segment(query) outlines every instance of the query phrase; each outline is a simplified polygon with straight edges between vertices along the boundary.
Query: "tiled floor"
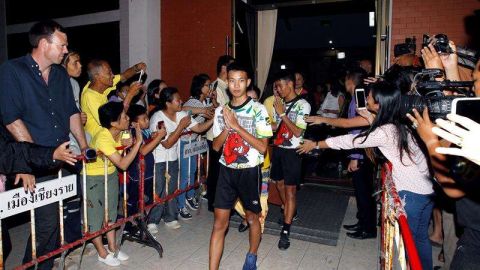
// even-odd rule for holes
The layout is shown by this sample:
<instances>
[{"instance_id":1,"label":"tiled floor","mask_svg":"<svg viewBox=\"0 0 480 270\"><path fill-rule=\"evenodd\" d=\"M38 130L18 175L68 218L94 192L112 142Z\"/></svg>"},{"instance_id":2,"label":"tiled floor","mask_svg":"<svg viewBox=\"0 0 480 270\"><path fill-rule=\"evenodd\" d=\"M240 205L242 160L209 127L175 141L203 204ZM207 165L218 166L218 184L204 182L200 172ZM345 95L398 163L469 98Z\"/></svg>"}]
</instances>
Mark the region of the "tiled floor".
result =
<instances>
[{"instance_id":1,"label":"tiled floor","mask_svg":"<svg viewBox=\"0 0 480 270\"><path fill-rule=\"evenodd\" d=\"M164 246L164 257L160 258L154 249L126 241L123 247L124 251L130 255L130 260L115 268L99 263L96 255L83 257L82 269L144 269L185 270L208 269L208 253L209 239L213 221L213 214L207 211L206 207L202 207L199 212L193 213L194 217L191 221L180 221L182 227L177 230L167 229L163 223L159 227L159 232L156 236ZM267 234L263 236L258 255L258 263L259 269L305 270L342 269L364 269L368 270L377 269L378 255L378 239L362 240L354 240L345 236L345 231L342 229L337 246L328 246L291 239L291 248L285 251L280 251L277 247L278 237ZM248 232L239 233L237 228L232 227L226 237L225 248L220 266L221 269L241 269L248 247ZM6 262L6 269L11 269L20 262L26 238L28 227L22 226L11 230L15 245L14 250ZM343 224L353 223L356 209L355 203L352 197L349 204Z\"/></svg>"}]
</instances>

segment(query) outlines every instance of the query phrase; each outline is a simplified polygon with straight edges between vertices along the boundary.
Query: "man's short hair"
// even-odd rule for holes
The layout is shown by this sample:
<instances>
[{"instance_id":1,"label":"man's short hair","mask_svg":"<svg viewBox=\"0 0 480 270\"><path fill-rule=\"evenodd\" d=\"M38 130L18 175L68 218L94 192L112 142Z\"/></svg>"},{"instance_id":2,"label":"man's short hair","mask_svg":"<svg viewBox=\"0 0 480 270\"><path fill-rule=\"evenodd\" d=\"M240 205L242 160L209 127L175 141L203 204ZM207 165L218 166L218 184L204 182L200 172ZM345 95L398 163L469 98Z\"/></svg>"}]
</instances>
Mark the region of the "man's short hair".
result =
<instances>
[{"instance_id":1,"label":"man's short hair","mask_svg":"<svg viewBox=\"0 0 480 270\"><path fill-rule=\"evenodd\" d=\"M108 63L104 60L96 59L94 59L90 61L87 66L87 72L90 82L94 82L95 75L96 75L100 72L103 65L103 64Z\"/></svg>"},{"instance_id":2,"label":"man's short hair","mask_svg":"<svg viewBox=\"0 0 480 270\"><path fill-rule=\"evenodd\" d=\"M216 71L218 76L219 75L222 69L222 66L228 66L230 62L234 61L235 60L232 56L228 55L222 55L224 56L220 56L217 61L217 66Z\"/></svg>"},{"instance_id":3,"label":"man's short hair","mask_svg":"<svg viewBox=\"0 0 480 270\"><path fill-rule=\"evenodd\" d=\"M35 23L30 29L29 32L29 41L32 48L37 48L39 43L41 39L45 38L49 41L51 41L51 37L56 30L65 33L65 29L59 24L56 22L52 20L46 20Z\"/></svg>"},{"instance_id":4,"label":"man's short hair","mask_svg":"<svg viewBox=\"0 0 480 270\"><path fill-rule=\"evenodd\" d=\"M246 67L242 65L237 62L231 62L227 67L227 72L234 71L241 71L246 73L247 75L247 77L249 77L249 73Z\"/></svg>"},{"instance_id":5,"label":"man's short hair","mask_svg":"<svg viewBox=\"0 0 480 270\"><path fill-rule=\"evenodd\" d=\"M296 72L294 73L290 71L286 70L282 70L278 72L274 75L274 82L281 80L290 81L295 85L295 73L297 73L302 74L298 72Z\"/></svg>"}]
</instances>

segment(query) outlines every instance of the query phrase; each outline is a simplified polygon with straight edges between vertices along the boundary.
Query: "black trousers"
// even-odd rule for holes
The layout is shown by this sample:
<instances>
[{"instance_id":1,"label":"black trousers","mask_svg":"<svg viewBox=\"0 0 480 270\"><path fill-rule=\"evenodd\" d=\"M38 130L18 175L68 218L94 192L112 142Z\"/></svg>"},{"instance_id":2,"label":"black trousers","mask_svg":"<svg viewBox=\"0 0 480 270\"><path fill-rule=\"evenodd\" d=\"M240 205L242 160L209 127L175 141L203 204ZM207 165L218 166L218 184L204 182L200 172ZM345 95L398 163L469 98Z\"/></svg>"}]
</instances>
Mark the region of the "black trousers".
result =
<instances>
[{"instance_id":1,"label":"black trousers","mask_svg":"<svg viewBox=\"0 0 480 270\"><path fill-rule=\"evenodd\" d=\"M373 180L373 164L367 159L365 160L358 160L358 165L359 169L352 173L352 178L354 189L355 196L357 204L358 212L357 217L362 228L367 232L376 232L376 206L374 197L371 195L374 193Z\"/></svg>"},{"instance_id":2,"label":"black trousers","mask_svg":"<svg viewBox=\"0 0 480 270\"><path fill-rule=\"evenodd\" d=\"M35 209L35 222L36 244L36 255L38 257L59 248L59 220L58 203L52 203ZM27 243L25 254L23 259L23 263L26 263L32 260L31 234ZM53 258L38 264L38 269L52 269L54 260ZM50 180L55 179L59 176L55 173L50 175L40 177L36 177L36 184ZM62 170L63 177L71 174L65 170Z\"/></svg>"},{"instance_id":3,"label":"black trousers","mask_svg":"<svg viewBox=\"0 0 480 270\"><path fill-rule=\"evenodd\" d=\"M212 141L208 141L209 151L209 174L207 178L207 189L208 209L213 212L214 207L214 203L217 183L219 175L219 171L220 165L219 160L221 156L221 150L218 152L214 150L212 145Z\"/></svg>"}]
</instances>

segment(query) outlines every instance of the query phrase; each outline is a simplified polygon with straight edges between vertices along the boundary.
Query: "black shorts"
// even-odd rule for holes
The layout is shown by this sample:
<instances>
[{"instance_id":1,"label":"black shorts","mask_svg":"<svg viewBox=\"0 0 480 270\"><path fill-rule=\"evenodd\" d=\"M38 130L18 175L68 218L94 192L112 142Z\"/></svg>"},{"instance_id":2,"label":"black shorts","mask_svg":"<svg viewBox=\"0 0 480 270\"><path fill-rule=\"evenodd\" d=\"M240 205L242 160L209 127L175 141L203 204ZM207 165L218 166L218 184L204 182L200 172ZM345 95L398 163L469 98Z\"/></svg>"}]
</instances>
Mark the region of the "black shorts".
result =
<instances>
[{"instance_id":1,"label":"black shorts","mask_svg":"<svg viewBox=\"0 0 480 270\"><path fill-rule=\"evenodd\" d=\"M279 147L273 147L272 155L271 160L271 167L270 176L273 181L279 181L284 180L285 185L296 185L300 184L301 173L301 169L302 161L300 155L296 153L296 149L287 149Z\"/></svg>"},{"instance_id":2,"label":"black shorts","mask_svg":"<svg viewBox=\"0 0 480 270\"><path fill-rule=\"evenodd\" d=\"M220 165L218 182L217 183L214 205L215 208L226 209L233 209L238 197L245 208L250 211L257 214L261 212L260 198L261 184L261 178L260 165L253 168L237 169L229 168L223 165Z\"/></svg>"}]
</instances>

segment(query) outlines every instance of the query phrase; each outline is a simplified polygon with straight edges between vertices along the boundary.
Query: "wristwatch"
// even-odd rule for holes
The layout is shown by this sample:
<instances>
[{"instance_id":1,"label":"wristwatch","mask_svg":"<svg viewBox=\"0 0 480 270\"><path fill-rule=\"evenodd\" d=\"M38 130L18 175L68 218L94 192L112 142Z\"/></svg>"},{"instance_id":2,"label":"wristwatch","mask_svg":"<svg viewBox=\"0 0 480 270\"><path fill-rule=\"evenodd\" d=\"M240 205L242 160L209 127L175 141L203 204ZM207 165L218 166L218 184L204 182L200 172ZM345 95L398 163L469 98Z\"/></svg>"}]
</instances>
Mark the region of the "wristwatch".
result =
<instances>
[{"instance_id":1,"label":"wristwatch","mask_svg":"<svg viewBox=\"0 0 480 270\"><path fill-rule=\"evenodd\" d=\"M319 141L317 141L316 144L315 149L318 150L320 149L319 145Z\"/></svg>"}]
</instances>

